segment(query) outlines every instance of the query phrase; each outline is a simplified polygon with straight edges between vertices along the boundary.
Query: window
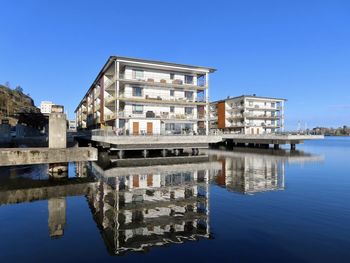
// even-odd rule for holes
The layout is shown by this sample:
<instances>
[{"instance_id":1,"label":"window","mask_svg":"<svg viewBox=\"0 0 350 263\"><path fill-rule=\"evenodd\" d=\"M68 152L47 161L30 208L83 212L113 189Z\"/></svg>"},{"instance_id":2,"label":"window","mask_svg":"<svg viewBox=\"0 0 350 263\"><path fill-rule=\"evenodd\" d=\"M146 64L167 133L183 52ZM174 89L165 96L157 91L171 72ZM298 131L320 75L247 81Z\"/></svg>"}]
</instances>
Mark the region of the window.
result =
<instances>
[{"instance_id":1,"label":"window","mask_svg":"<svg viewBox=\"0 0 350 263\"><path fill-rule=\"evenodd\" d=\"M174 90L170 90L170 96L174 96Z\"/></svg>"},{"instance_id":2,"label":"window","mask_svg":"<svg viewBox=\"0 0 350 263\"><path fill-rule=\"evenodd\" d=\"M142 70L134 69L133 72L133 78L136 79L143 79L144 77L144 71Z\"/></svg>"},{"instance_id":3,"label":"window","mask_svg":"<svg viewBox=\"0 0 350 263\"><path fill-rule=\"evenodd\" d=\"M134 115L135 114L142 114L143 112L143 105L133 105L132 107Z\"/></svg>"},{"instance_id":4,"label":"window","mask_svg":"<svg viewBox=\"0 0 350 263\"><path fill-rule=\"evenodd\" d=\"M185 114L188 115L192 114L193 112L193 108L191 107L185 107Z\"/></svg>"},{"instance_id":5,"label":"window","mask_svg":"<svg viewBox=\"0 0 350 263\"><path fill-rule=\"evenodd\" d=\"M140 87L133 87L132 90L132 95L138 97L142 97L142 88Z\"/></svg>"},{"instance_id":6,"label":"window","mask_svg":"<svg viewBox=\"0 0 350 263\"><path fill-rule=\"evenodd\" d=\"M275 103L273 101L271 104L272 109L273 108L275 108Z\"/></svg>"},{"instance_id":7,"label":"window","mask_svg":"<svg viewBox=\"0 0 350 263\"><path fill-rule=\"evenodd\" d=\"M174 73L170 73L170 79L173 80L174 80L175 76L175 74Z\"/></svg>"},{"instance_id":8,"label":"window","mask_svg":"<svg viewBox=\"0 0 350 263\"><path fill-rule=\"evenodd\" d=\"M187 75L185 75L185 83L188 84L193 84L193 76Z\"/></svg>"},{"instance_id":9,"label":"window","mask_svg":"<svg viewBox=\"0 0 350 263\"><path fill-rule=\"evenodd\" d=\"M192 100L193 98L193 92L191 91L185 91L185 95L186 99Z\"/></svg>"},{"instance_id":10,"label":"window","mask_svg":"<svg viewBox=\"0 0 350 263\"><path fill-rule=\"evenodd\" d=\"M170 113L174 113L175 109L175 107L174 106L170 106Z\"/></svg>"}]
</instances>

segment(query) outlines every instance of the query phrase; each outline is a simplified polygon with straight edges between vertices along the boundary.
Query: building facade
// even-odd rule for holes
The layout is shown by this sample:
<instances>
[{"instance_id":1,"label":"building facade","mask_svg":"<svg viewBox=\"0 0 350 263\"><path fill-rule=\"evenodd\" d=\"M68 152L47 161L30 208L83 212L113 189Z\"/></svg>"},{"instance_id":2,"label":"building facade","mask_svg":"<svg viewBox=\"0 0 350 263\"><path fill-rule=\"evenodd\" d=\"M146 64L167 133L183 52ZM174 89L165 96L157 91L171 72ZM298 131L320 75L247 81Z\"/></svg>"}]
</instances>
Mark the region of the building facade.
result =
<instances>
[{"instance_id":1,"label":"building facade","mask_svg":"<svg viewBox=\"0 0 350 263\"><path fill-rule=\"evenodd\" d=\"M52 102L50 101L41 101L40 108L40 112L43 114L49 114L51 113L52 105L56 105Z\"/></svg>"},{"instance_id":2,"label":"building facade","mask_svg":"<svg viewBox=\"0 0 350 263\"><path fill-rule=\"evenodd\" d=\"M211 129L244 134L265 134L283 131L284 125L284 105L285 99L252 96L243 95L238 97L228 98L223 100L217 101L210 104L210 125Z\"/></svg>"},{"instance_id":3,"label":"building facade","mask_svg":"<svg viewBox=\"0 0 350 263\"><path fill-rule=\"evenodd\" d=\"M120 134L158 134L209 133L209 106L208 93L209 74L216 70L211 68L132 58L111 56L76 109L77 129L89 129L104 128L113 130Z\"/></svg>"}]
</instances>

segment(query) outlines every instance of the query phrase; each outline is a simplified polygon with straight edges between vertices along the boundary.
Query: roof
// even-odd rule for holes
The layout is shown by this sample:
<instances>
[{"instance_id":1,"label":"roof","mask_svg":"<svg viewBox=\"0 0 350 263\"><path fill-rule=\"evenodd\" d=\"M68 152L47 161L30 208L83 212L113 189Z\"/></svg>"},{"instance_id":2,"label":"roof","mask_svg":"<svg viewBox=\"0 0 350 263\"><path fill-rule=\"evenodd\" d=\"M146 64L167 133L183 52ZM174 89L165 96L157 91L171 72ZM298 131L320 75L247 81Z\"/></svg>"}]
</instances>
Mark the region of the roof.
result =
<instances>
[{"instance_id":1,"label":"roof","mask_svg":"<svg viewBox=\"0 0 350 263\"><path fill-rule=\"evenodd\" d=\"M168 62L153 60L137 58L128 57L120 56L110 56L105 64L97 76L88 90L83 97L79 104L75 110L76 113L78 109L82 103L84 99L93 87L96 85L100 78L114 61L119 60L129 60L135 62L152 63L156 64L163 65L178 67L184 67L195 70L207 70L211 73L215 72L216 70L217 69L201 66L190 65L184 64L180 64L176 63Z\"/></svg>"},{"instance_id":2,"label":"roof","mask_svg":"<svg viewBox=\"0 0 350 263\"><path fill-rule=\"evenodd\" d=\"M243 98L241 99L246 98L250 98L261 99L276 100L287 101L287 99L271 97L260 96L252 95L239 95L241 96L232 97L228 97L228 98L215 101L214 101L210 103L214 103L223 102L229 100Z\"/></svg>"}]
</instances>

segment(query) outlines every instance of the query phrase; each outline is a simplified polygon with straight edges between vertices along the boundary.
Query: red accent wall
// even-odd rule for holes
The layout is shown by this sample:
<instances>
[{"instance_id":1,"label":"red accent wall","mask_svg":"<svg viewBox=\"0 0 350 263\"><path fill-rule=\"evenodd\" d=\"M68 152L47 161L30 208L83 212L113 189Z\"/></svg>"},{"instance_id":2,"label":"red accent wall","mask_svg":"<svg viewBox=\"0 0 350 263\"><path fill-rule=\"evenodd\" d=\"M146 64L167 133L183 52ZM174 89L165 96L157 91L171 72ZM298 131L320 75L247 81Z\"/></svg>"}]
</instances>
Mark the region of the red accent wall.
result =
<instances>
[{"instance_id":1,"label":"red accent wall","mask_svg":"<svg viewBox=\"0 0 350 263\"><path fill-rule=\"evenodd\" d=\"M218 124L218 128L223 129L225 128L225 102L219 102L217 105Z\"/></svg>"}]
</instances>

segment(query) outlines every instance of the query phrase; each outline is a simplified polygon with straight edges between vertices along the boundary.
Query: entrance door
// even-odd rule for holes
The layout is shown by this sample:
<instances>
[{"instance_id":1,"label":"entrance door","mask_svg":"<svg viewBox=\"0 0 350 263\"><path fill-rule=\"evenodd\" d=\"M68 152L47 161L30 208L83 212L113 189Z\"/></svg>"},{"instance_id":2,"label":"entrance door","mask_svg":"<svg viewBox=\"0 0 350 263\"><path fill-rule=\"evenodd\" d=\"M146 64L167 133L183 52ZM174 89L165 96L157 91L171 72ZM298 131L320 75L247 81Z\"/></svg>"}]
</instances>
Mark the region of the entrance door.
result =
<instances>
[{"instance_id":1,"label":"entrance door","mask_svg":"<svg viewBox=\"0 0 350 263\"><path fill-rule=\"evenodd\" d=\"M139 133L139 122L133 122L133 135L138 135Z\"/></svg>"},{"instance_id":2,"label":"entrance door","mask_svg":"<svg viewBox=\"0 0 350 263\"><path fill-rule=\"evenodd\" d=\"M151 122L147 122L147 135L152 135L153 133L153 123Z\"/></svg>"},{"instance_id":3,"label":"entrance door","mask_svg":"<svg viewBox=\"0 0 350 263\"><path fill-rule=\"evenodd\" d=\"M254 134L254 128L251 128L251 134Z\"/></svg>"},{"instance_id":4,"label":"entrance door","mask_svg":"<svg viewBox=\"0 0 350 263\"><path fill-rule=\"evenodd\" d=\"M258 127L257 129L257 133L258 135L260 131Z\"/></svg>"}]
</instances>

